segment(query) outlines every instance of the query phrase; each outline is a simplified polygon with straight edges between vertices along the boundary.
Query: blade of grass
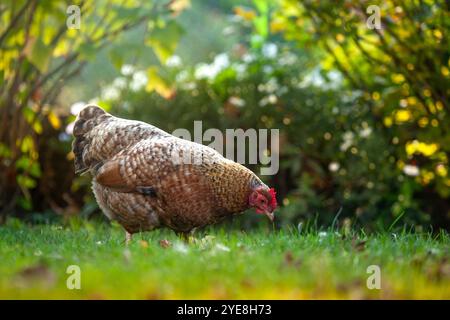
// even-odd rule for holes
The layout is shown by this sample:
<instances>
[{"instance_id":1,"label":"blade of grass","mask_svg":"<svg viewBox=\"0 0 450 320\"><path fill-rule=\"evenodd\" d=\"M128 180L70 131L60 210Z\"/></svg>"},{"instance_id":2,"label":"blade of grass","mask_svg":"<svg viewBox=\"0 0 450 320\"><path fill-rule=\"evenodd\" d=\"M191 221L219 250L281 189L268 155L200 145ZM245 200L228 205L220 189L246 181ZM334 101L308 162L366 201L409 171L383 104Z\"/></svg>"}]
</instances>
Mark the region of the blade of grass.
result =
<instances>
[{"instance_id":1,"label":"blade of grass","mask_svg":"<svg viewBox=\"0 0 450 320\"><path fill-rule=\"evenodd\" d=\"M388 229L388 231L389 233L396 224L403 216L405 213L405 211L402 211L400 215L395 219Z\"/></svg>"}]
</instances>

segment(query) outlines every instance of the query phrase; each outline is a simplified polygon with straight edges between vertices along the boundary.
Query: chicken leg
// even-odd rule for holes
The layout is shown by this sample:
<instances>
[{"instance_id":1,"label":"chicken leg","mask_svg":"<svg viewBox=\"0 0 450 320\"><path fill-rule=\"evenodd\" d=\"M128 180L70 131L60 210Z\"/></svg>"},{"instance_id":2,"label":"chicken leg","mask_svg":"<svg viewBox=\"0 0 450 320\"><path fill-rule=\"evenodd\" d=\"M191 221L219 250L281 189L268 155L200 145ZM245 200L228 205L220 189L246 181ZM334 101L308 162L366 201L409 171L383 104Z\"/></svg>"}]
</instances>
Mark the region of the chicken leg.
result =
<instances>
[{"instance_id":1,"label":"chicken leg","mask_svg":"<svg viewBox=\"0 0 450 320\"><path fill-rule=\"evenodd\" d=\"M128 246L131 242L132 238L132 234L127 231L126 230L125 239L125 245Z\"/></svg>"}]
</instances>

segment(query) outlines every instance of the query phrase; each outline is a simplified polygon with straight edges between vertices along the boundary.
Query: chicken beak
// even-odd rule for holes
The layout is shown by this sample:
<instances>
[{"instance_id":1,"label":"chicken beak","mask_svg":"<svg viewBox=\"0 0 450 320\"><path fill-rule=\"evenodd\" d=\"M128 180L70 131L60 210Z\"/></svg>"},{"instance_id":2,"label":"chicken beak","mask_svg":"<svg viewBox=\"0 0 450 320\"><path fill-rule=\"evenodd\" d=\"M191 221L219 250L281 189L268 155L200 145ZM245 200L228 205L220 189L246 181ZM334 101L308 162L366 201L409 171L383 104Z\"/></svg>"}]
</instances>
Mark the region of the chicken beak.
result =
<instances>
[{"instance_id":1,"label":"chicken beak","mask_svg":"<svg viewBox=\"0 0 450 320\"><path fill-rule=\"evenodd\" d=\"M264 214L268 217L271 222L275 221L274 220L274 216L273 212L265 211Z\"/></svg>"}]
</instances>

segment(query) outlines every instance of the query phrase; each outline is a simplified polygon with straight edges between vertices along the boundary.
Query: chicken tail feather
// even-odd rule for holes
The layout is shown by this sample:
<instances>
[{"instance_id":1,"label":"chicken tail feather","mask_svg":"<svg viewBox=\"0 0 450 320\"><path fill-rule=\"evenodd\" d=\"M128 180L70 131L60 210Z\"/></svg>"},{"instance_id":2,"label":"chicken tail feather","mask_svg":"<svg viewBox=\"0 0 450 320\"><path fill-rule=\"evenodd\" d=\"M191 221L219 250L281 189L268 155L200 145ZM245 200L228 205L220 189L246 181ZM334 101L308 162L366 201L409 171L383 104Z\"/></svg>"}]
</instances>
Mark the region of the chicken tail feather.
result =
<instances>
[{"instance_id":1,"label":"chicken tail feather","mask_svg":"<svg viewBox=\"0 0 450 320\"><path fill-rule=\"evenodd\" d=\"M88 105L80 112L74 125L73 132L74 137L75 135L75 140L73 141L72 148L75 158L75 173L80 174L86 172L89 168L89 164L85 163L83 159L83 153L86 147L89 145L90 141L88 134L93 128L103 121L109 114L100 107L95 105Z\"/></svg>"}]
</instances>

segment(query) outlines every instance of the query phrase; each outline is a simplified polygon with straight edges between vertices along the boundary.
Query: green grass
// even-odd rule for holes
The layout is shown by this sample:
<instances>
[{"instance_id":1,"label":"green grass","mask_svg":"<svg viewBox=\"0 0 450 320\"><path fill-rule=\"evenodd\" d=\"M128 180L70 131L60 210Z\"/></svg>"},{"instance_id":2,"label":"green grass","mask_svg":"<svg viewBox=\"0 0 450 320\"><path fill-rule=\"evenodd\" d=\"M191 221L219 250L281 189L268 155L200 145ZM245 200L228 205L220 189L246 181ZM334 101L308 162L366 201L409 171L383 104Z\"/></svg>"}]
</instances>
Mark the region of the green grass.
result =
<instances>
[{"instance_id":1,"label":"green grass","mask_svg":"<svg viewBox=\"0 0 450 320\"><path fill-rule=\"evenodd\" d=\"M114 299L118 298L157 299L202 298L259 299L331 299L340 298L363 299L418 299L422 298L441 299L450 299L449 236L445 232L433 237L428 234L414 234L408 233L369 235L353 233L344 237L336 232L325 231L311 231L300 233L295 229L289 230L226 231L220 228L212 228L196 234L197 240L186 246L172 232L164 230L136 235L128 248L124 244L124 233L119 227L85 222L73 223L63 227L59 225L41 225L29 226L14 220L0 228L0 298L77 299ZM66 270L69 265L78 265L81 269L81 290L68 290L66 286ZM368 265L379 265L381 269L381 290L369 290L366 286ZM169 240L172 246L165 248L158 242L163 239Z\"/></svg>"}]
</instances>

